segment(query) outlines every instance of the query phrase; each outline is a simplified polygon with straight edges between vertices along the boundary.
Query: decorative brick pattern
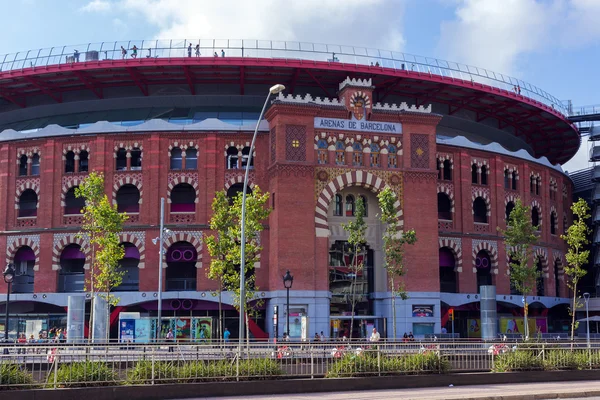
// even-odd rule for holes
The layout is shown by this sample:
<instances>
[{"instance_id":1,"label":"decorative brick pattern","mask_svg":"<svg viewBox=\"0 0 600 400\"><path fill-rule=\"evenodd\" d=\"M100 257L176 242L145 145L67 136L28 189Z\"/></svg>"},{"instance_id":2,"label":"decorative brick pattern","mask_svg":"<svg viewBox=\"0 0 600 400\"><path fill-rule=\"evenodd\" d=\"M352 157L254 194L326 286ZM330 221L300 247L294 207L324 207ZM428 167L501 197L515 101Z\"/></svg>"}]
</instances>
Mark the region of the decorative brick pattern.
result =
<instances>
[{"instance_id":1,"label":"decorative brick pattern","mask_svg":"<svg viewBox=\"0 0 600 400\"><path fill-rule=\"evenodd\" d=\"M41 158L41 151L39 147L37 146L31 146L33 147L17 148L17 165L18 165L20 161L20 157L25 154L28 158L28 163L30 162L31 158L34 154L38 154Z\"/></svg>"},{"instance_id":2,"label":"decorative brick pattern","mask_svg":"<svg viewBox=\"0 0 600 400\"><path fill-rule=\"evenodd\" d=\"M15 202L15 209L19 210L19 200L22 194L25 190L32 189L37 194L38 200L37 206L39 209L40 197L40 177L34 177L32 178L23 178L17 179L16 183Z\"/></svg>"},{"instance_id":3,"label":"decorative brick pattern","mask_svg":"<svg viewBox=\"0 0 600 400\"><path fill-rule=\"evenodd\" d=\"M84 269L90 269L90 251L88 237L72 233L58 233L54 234L53 241L52 270L60 270L60 256L65 247L71 244L77 244L81 247L81 251L85 254L85 260Z\"/></svg>"},{"instance_id":4,"label":"decorative brick pattern","mask_svg":"<svg viewBox=\"0 0 600 400\"><path fill-rule=\"evenodd\" d=\"M270 132L270 155L271 163L274 163L276 160L276 128L272 128Z\"/></svg>"},{"instance_id":5,"label":"decorative brick pattern","mask_svg":"<svg viewBox=\"0 0 600 400\"><path fill-rule=\"evenodd\" d=\"M438 182L437 185L437 193L445 193L449 197L451 204L451 211L454 215L455 209L455 203L453 185L452 183L442 183Z\"/></svg>"},{"instance_id":6,"label":"decorative brick pattern","mask_svg":"<svg viewBox=\"0 0 600 400\"><path fill-rule=\"evenodd\" d=\"M549 277L548 258L548 256L547 249L543 247L535 246L534 245L533 254L534 262L539 259L541 261L542 265L542 271L544 279Z\"/></svg>"},{"instance_id":7,"label":"decorative brick pattern","mask_svg":"<svg viewBox=\"0 0 600 400\"><path fill-rule=\"evenodd\" d=\"M564 260L563 254L558 250L553 250L552 252L553 264L554 267L554 263L558 263L558 277L560 281L564 281L565 277L564 276L564 263L563 258Z\"/></svg>"},{"instance_id":8,"label":"decorative brick pattern","mask_svg":"<svg viewBox=\"0 0 600 400\"><path fill-rule=\"evenodd\" d=\"M184 153L187 149L192 148L199 149L199 146L192 140L179 139L172 141L169 145L168 150L168 154L170 158L171 152L173 148L177 147L181 149Z\"/></svg>"},{"instance_id":9,"label":"decorative brick pattern","mask_svg":"<svg viewBox=\"0 0 600 400\"><path fill-rule=\"evenodd\" d=\"M192 186L196 192L195 203L198 203L199 199L199 191L198 174L195 172L170 172L168 175L168 193L167 202L171 204L171 193L174 187L181 183L186 183Z\"/></svg>"},{"instance_id":10,"label":"decorative brick pattern","mask_svg":"<svg viewBox=\"0 0 600 400\"><path fill-rule=\"evenodd\" d=\"M145 231L125 231L120 233L119 237L122 242L128 242L134 245L137 249L140 255L139 263L138 264L138 268L143 269L145 268Z\"/></svg>"},{"instance_id":11,"label":"decorative brick pattern","mask_svg":"<svg viewBox=\"0 0 600 400\"><path fill-rule=\"evenodd\" d=\"M66 154L70 151L72 151L75 155L77 160L78 159L79 159L78 155L83 151L90 153L90 151L88 143L65 143L64 145L63 143L62 155L63 153L62 159L65 160L66 158Z\"/></svg>"},{"instance_id":12,"label":"decorative brick pattern","mask_svg":"<svg viewBox=\"0 0 600 400\"><path fill-rule=\"evenodd\" d=\"M237 183L243 183L244 179L244 174L240 172L225 172L225 182L224 186L225 192L233 185ZM254 179L255 181L255 175L254 171L249 173L248 186L250 189L255 187Z\"/></svg>"},{"instance_id":13,"label":"decorative brick pattern","mask_svg":"<svg viewBox=\"0 0 600 400\"><path fill-rule=\"evenodd\" d=\"M306 161L306 127L299 125L286 125L286 161Z\"/></svg>"},{"instance_id":14,"label":"decorative brick pattern","mask_svg":"<svg viewBox=\"0 0 600 400\"><path fill-rule=\"evenodd\" d=\"M425 169L429 169L429 136L425 134L411 134L411 167L414 168Z\"/></svg>"},{"instance_id":15,"label":"decorative brick pattern","mask_svg":"<svg viewBox=\"0 0 600 400\"><path fill-rule=\"evenodd\" d=\"M471 201L474 202L477 197L481 197L484 201L486 205L486 213L489 218L491 215L491 206L490 193L489 188L476 187L472 187L471 189L472 193ZM472 207L472 213L474 213L474 209Z\"/></svg>"},{"instance_id":16,"label":"decorative brick pattern","mask_svg":"<svg viewBox=\"0 0 600 400\"><path fill-rule=\"evenodd\" d=\"M61 203L61 207L65 207L65 201L66 193L73 187L78 186L82 183L86 176L86 174L80 175L74 174L70 174L62 177Z\"/></svg>"},{"instance_id":17,"label":"decorative brick pattern","mask_svg":"<svg viewBox=\"0 0 600 400\"><path fill-rule=\"evenodd\" d=\"M516 204L516 201L521 198L520 197L518 194L510 193L506 193L505 196L505 206L507 206L509 202L513 202L511 203Z\"/></svg>"},{"instance_id":18,"label":"decorative brick pattern","mask_svg":"<svg viewBox=\"0 0 600 400\"><path fill-rule=\"evenodd\" d=\"M347 187L354 186L358 186L367 188L376 193L382 190L388 184L381 178L370 172L359 170L352 170L338 175L328 182L318 196L315 211L315 224L317 237L329 237L328 212L329 205L336 193ZM396 215L399 221L399 231L402 232L404 222L400 194L395 204L397 211ZM338 170L331 168L335 171L339 171Z\"/></svg>"},{"instance_id":19,"label":"decorative brick pattern","mask_svg":"<svg viewBox=\"0 0 600 400\"><path fill-rule=\"evenodd\" d=\"M123 173L115 174L113 181L113 192L112 194L113 202L116 203L116 196L119 189L123 186L127 184L131 184L135 186L139 190L140 198L138 203L142 205L143 193L143 184L142 186L143 178L143 174L139 172L132 173Z\"/></svg>"},{"instance_id":20,"label":"decorative brick pattern","mask_svg":"<svg viewBox=\"0 0 600 400\"><path fill-rule=\"evenodd\" d=\"M476 239L472 239L472 252L473 272L476 273L476 256L480 251L485 250L488 254L490 256L492 273L498 275L498 258L497 241L489 241Z\"/></svg>"},{"instance_id":21,"label":"decorative brick pattern","mask_svg":"<svg viewBox=\"0 0 600 400\"><path fill-rule=\"evenodd\" d=\"M35 256L35 261L33 269L35 271L39 271L40 258L39 260L40 252L40 235L20 235L16 236L7 236L6 260L5 264L12 263L17 252L20 248L24 246L28 246L34 252Z\"/></svg>"},{"instance_id":22,"label":"decorative brick pattern","mask_svg":"<svg viewBox=\"0 0 600 400\"><path fill-rule=\"evenodd\" d=\"M171 235L165 235L164 240L165 250L163 256L163 268L167 268L166 257L166 253L169 247L175 243L182 241L187 242L194 246L197 252L197 257L196 268L202 268L202 255L203 243L202 239L203 233L202 231L172 231Z\"/></svg>"},{"instance_id":23,"label":"decorative brick pattern","mask_svg":"<svg viewBox=\"0 0 600 400\"><path fill-rule=\"evenodd\" d=\"M456 268L455 270L458 272L462 272L462 265L463 261L462 252L462 238L454 237L438 237L439 248L445 247L449 248L453 253L455 258Z\"/></svg>"}]
</instances>

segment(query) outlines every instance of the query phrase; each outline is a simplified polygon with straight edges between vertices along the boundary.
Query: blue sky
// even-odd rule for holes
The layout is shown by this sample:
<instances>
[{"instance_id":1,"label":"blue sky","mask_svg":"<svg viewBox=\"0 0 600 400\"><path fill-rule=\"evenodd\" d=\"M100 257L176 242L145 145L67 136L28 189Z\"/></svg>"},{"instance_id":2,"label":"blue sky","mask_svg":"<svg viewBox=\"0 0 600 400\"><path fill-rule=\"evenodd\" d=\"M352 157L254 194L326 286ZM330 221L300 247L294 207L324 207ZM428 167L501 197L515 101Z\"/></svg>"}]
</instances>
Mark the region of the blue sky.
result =
<instances>
[{"instance_id":1,"label":"blue sky","mask_svg":"<svg viewBox=\"0 0 600 400\"><path fill-rule=\"evenodd\" d=\"M306 0L293 2L278 0L27 0L14 1L1 0L2 12L0 19L0 54L46 47L93 42L163 38L176 39L219 38L273 39L373 47L450 60L486 68L514 76L540 87L560 99L572 100L575 105L600 104L600 82L595 73L600 62L600 0ZM584 139L581 152L564 168L570 170L587 167L587 143Z\"/></svg>"}]
</instances>

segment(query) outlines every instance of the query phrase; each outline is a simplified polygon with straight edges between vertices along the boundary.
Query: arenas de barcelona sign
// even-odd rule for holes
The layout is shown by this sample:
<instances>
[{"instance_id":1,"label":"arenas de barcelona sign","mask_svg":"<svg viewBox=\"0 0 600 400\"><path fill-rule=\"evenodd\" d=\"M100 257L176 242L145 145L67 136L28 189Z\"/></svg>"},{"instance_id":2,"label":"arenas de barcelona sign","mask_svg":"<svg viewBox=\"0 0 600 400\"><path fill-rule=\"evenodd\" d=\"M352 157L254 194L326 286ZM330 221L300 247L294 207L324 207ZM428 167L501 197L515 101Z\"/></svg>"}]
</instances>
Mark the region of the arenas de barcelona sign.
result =
<instances>
[{"instance_id":1,"label":"arenas de barcelona sign","mask_svg":"<svg viewBox=\"0 0 600 400\"><path fill-rule=\"evenodd\" d=\"M315 117L314 122L314 127L320 129L329 129L353 131L364 132L372 132L383 133L398 134L402 133L402 123L395 123L359 120L355 119L343 119L329 118Z\"/></svg>"}]
</instances>

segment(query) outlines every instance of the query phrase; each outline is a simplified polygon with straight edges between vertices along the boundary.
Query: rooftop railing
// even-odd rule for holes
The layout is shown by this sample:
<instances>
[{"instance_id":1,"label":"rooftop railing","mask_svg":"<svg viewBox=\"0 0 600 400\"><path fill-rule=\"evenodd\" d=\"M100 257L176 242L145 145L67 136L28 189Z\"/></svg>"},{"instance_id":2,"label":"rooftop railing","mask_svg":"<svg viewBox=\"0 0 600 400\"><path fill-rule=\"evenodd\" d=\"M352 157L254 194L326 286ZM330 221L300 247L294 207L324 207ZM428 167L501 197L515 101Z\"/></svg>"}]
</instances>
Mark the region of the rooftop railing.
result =
<instances>
[{"instance_id":1,"label":"rooftop railing","mask_svg":"<svg viewBox=\"0 0 600 400\"><path fill-rule=\"evenodd\" d=\"M67 45L0 55L0 71L8 71L73 63L82 61L91 62L126 59L130 62L156 58L209 57L240 57L303 60L371 66L379 68L410 71L487 85L514 93L540 102L564 115L569 115L568 108L559 100L545 91L522 80L481 68L438 59L391 51L350 46L280 41L213 39L183 40L137 40Z\"/></svg>"}]
</instances>

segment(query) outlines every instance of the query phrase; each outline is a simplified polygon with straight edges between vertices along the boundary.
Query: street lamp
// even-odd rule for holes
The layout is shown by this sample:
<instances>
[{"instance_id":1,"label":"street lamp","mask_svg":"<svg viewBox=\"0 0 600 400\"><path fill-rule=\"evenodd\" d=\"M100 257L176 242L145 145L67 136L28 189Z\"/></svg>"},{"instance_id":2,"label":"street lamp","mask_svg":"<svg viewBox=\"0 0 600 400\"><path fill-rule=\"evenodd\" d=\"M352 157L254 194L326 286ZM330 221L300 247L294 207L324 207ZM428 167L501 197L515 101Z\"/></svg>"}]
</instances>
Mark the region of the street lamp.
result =
<instances>
[{"instance_id":1,"label":"street lamp","mask_svg":"<svg viewBox=\"0 0 600 400\"><path fill-rule=\"evenodd\" d=\"M589 320L589 313L588 306L590 295L591 294L587 292L583 294L584 299L586 308L586 316L587 336L587 347L590 348L590 339Z\"/></svg>"},{"instance_id":2,"label":"street lamp","mask_svg":"<svg viewBox=\"0 0 600 400\"><path fill-rule=\"evenodd\" d=\"M251 144L246 165L243 187L241 219L241 250L240 273L240 297L239 330L238 341L240 349L243 344L244 334L245 312L245 224L246 206L247 188L249 175L249 171L258 130L271 95L275 95L281 92L285 89L285 85L277 84L270 88L256 125Z\"/></svg>"},{"instance_id":3,"label":"street lamp","mask_svg":"<svg viewBox=\"0 0 600 400\"><path fill-rule=\"evenodd\" d=\"M164 211L165 199L161 197L160 216L160 230L159 237L153 239L152 241L154 245L159 244L159 260L158 283L158 297L157 322L155 338L156 342L160 339L162 316L162 278L163 268L164 238L165 235L171 235L171 230L164 228Z\"/></svg>"},{"instance_id":4,"label":"street lamp","mask_svg":"<svg viewBox=\"0 0 600 400\"><path fill-rule=\"evenodd\" d=\"M293 282L293 276L291 275L289 270L288 269L286 273L283 277L283 284L287 291L287 307L286 311L287 319L287 327L286 329L287 337L289 340L290 330L290 313L289 309L290 305L289 294L291 286L292 288Z\"/></svg>"},{"instance_id":5,"label":"street lamp","mask_svg":"<svg viewBox=\"0 0 600 400\"><path fill-rule=\"evenodd\" d=\"M7 282L7 295L5 309L5 325L4 338L6 344L8 342L9 320L9 307L11 288L13 280L15 275L14 264L9 263L6 267L3 273L3 277L6 284Z\"/></svg>"}]
</instances>

